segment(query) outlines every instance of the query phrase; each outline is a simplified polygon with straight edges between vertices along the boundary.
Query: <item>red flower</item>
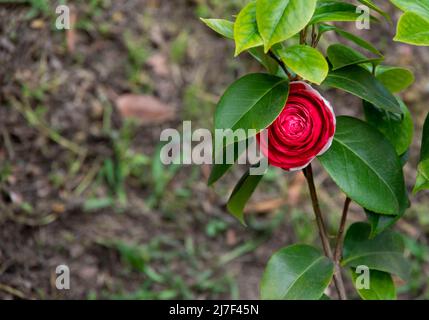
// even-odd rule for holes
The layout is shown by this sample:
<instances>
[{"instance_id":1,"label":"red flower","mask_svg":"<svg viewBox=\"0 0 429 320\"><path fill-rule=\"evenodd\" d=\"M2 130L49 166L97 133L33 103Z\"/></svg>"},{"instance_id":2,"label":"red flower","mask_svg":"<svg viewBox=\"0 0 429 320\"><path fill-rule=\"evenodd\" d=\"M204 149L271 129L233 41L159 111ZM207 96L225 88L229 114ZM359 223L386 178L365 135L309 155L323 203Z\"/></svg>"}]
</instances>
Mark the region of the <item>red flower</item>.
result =
<instances>
[{"instance_id":1,"label":"red flower","mask_svg":"<svg viewBox=\"0 0 429 320\"><path fill-rule=\"evenodd\" d=\"M336 122L334 113L330 103L308 84L304 82L299 81L290 83L290 93L284 109L271 126L257 136L262 152L267 157L270 164L288 171L295 171L305 168L317 156L322 154L328 150L331 145L335 131Z\"/></svg>"}]
</instances>

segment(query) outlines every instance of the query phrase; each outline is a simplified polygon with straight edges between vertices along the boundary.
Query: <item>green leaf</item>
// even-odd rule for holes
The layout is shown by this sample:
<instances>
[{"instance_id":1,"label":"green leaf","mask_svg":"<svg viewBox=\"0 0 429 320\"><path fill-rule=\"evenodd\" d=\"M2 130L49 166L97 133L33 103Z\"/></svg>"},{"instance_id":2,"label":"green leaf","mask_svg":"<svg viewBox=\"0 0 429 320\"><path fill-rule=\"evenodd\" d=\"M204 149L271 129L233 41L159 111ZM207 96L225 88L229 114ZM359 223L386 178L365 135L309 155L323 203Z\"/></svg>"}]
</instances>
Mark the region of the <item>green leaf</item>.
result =
<instances>
[{"instance_id":1,"label":"green leaf","mask_svg":"<svg viewBox=\"0 0 429 320\"><path fill-rule=\"evenodd\" d=\"M407 162L409 161L410 155L410 150L409 148L406 152L401 155L400 156L401 165L404 167Z\"/></svg>"},{"instance_id":2,"label":"green leaf","mask_svg":"<svg viewBox=\"0 0 429 320\"><path fill-rule=\"evenodd\" d=\"M416 182L414 189L413 188L413 193L416 193L425 190L429 190L429 161L427 160L426 160L419 163L417 175Z\"/></svg>"},{"instance_id":3,"label":"green leaf","mask_svg":"<svg viewBox=\"0 0 429 320\"><path fill-rule=\"evenodd\" d=\"M269 261L262 278L261 285L261 298L265 300L317 300L321 298L325 289L326 289L332 278L334 270L334 264L317 249L307 245L293 245L282 249L275 253Z\"/></svg>"},{"instance_id":4,"label":"green leaf","mask_svg":"<svg viewBox=\"0 0 429 320\"><path fill-rule=\"evenodd\" d=\"M272 58L269 55L265 54L262 46L258 47L249 49L249 54L261 64L263 65L270 74L275 75L282 77L286 77L286 75L284 71L279 66L277 62Z\"/></svg>"},{"instance_id":5,"label":"green leaf","mask_svg":"<svg viewBox=\"0 0 429 320\"><path fill-rule=\"evenodd\" d=\"M231 153L229 152L234 152L233 162L235 163L237 160L245 150L244 151L244 147L241 151L239 147L239 142L235 142L234 144L230 144L224 147L222 155L223 155L223 159L222 163L215 163L218 161L214 161L210 175L208 181L208 186L212 185L220 179L233 165L233 163L228 163L226 155ZM219 156L216 149L215 151L214 159L220 158L220 154ZM248 139L246 145L250 143Z\"/></svg>"},{"instance_id":6,"label":"green leaf","mask_svg":"<svg viewBox=\"0 0 429 320\"><path fill-rule=\"evenodd\" d=\"M262 39L258 31L256 20L256 1L252 1L242 9L238 16L234 25L234 37L236 46L235 55L236 57L242 52L250 48L256 47L262 45L263 43Z\"/></svg>"},{"instance_id":7,"label":"green leaf","mask_svg":"<svg viewBox=\"0 0 429 320\"><path fill-rule=\"evenodd\" d=\"M332 70L336 70L348 66L355 65L365 63L372 63L379 64L384 58L369 58L365 56L359 52L349 47L342 44L335 44L328 47L327 52L328 58L331 63L333 67Z\"/></svg>"},{"instance_id":8,"label":"green leaf","mask_svg":"<svg viewBox=\"0 0 429 320\"><path fill-rule=\"evenodd\" d=\"M379 131L368 124L356 118L342 116L337 118L337 124L336 133L331 147L326 153L319 157L320 162L336 183L350 198L363 207L374 212L389 215L397 215L402 204L407 199L404 199L405 189L403 173L400 161L393 147Z\"/></svg>"},{"instance_id":9,"label":"green leaf","mask_svg":"<svg viewBox=\"0 0 429 320\"><path fill-rule=\"evenodd\" d=\"M289 91L289 81L279 77L260 73L262 74L250 74L243 77L232 84L225 92L217 106L215 116L215 129L231 129L234 131L238 129L243 129L245 130L254 129L259 132L269 126L277 117L283 109L287 100ZM247 138L251 138L248 134Z\"/></svg>"},{"instance_id":10,"label":"green leaf","mask_svg":"<svg viewBox=\"0 0 429 320\"><path fill-rule=\"evenodd\" d=\"M315 10L317 0L308 0L304 1L300 0L257 0L257 8L256 12L258 29L264 41L264 48L266 53L275 44L288 39L302 30L309 22Z\"/></svg>"},{"instance_id":11,"label":"green leaf","mask_svg":"<svg viewBox=\"0 0 429 320\"><path fill-rule=\"evenodd\" d=\"M416 14L412 12L407 12L401 16L398 23L397 32L394 41L404 42L404 43L421 46L429 46L429 21Z\"/></svg>"},{"instance_id":12,"label":"green leaf","mask_svg":"<svg viewBox=\"0 0 429 320\"><path fill-rule=\"evenodd\" d=\"M408 198L408 193L406 189L404 189L404 197L402 202L401 200L398 214L395 216L390 216L376 213L365 209L366 214L369 222L371 226L371 232L370 237L372 238L386 230L395 224L399 220L403 217L407 210L410 206L410 202ZM405 164L403 160L400 161L402 166ZM410 152L406 152L402 157L407 154Z\"/></svg>"},{"instance_id":13,"label":"green leaf","mask_svg":"<svg viewBox=\"0 0 429 320\"><path fill-rule=\"evenodd\" d=\"M355 288L360 296L363 300L396 300L396 289L392 277L389 273L384 272L375 270L370 270L370 285L369 289L362 288L362 289ZM356 281L358 280L359 274L353 269L351 270L352 278L353 282L356 287Z\"/></svg>"},{"instance_id":14,"label":"green leaf","mask_svg":"<svg viewBox=\"0 0 429 320\"><path fill-rule=\"evenodd\" d=\"M372 238L391 227L399 220L403 217L407 210L410 206L410 202L408 198L408 191L404 188L404 201L401 202L398 214L395 216L390 216L376 213L365 209L366 214L369 222L371 226L371 233L370 237ZM399 157L400 159L402 167L406 164L409 156L409 149Z\"/></svg>"},{"instance_id":15,"label":"green leaf","mask_svg":"<svg viewBox=\"0 0 429 320\"><path fill-rule=\"evenodd\" d=\"M355 22L361 15L361 13L356 12L357 7L354 5L349 3L337 1L320 1L310 22L310 24L314 24L324 22L331 22L350 21Z\"/></svg>"},{"instance_id":16,"label":"green leaf","mask_svg":"<svg viewBox=\"0 0 429 320\"><path fill-rule=\"evenodd\" d=\"M420 191L429 189L429 113L425 121L423 131L422 144L420 156L420 162L418 168L417 180L413 192L416 193Z\"/></svg>"},{"instance_id":17,"label":"green leaf","mask_svg":"<svg viewBox=\"0 0 429 320\"><path fill-rule=\"evenodd\" d=\"M208 19L200 18L207 26L216 32L225 37L230 39L234 39L234 22L229 21L224 19Z\"/></svg>"},{"instance_id":18,"label":"green leaf","mask_svg":"<svg viewBox=\"0 0 429 320\"><path fill-rule=\"evenodd\" d=\"M378 49L376 48L371 44L365 40L361 38L343 30L337 27L324 24L326 25L320 25L319 28L319 34L321 35L326 32L331 31L333 31L337 33L337 34L363 48L374 54L382 56L382 55Z\"/></svg>"},{"instance_id":19,"label":"green leaf","mask_svg":"<svg viewBox=\"0 0 429 320\"><path fill-rule=\"evenodd\" d=\"M374 237L388 229L392 226L400 219L401 219L406 210L400 212L400 214L396 216L390 216L379 214L366 210L365 211L369 222L371 226L371 231L370 238L374 238Z\"/></svg>"},{"instance_id":20,"label":"green leaf","mask_svg":"<svg viewBox=\"0 0 429 320\"><path fill-rule=\"evenodd\" d=\"M386 20L390 22L392 21L390 15L375 4L374 3L372 0L357 0L361 3L365 5L369 8L377 12L383 16Z\"/></svg>"},{"instance_id":21,"label":"green leaf","mask_svg":"<svg viewBox=\"0 0 429 320\"><path fill-rule=\"evenodd\" d=\"M331 87L338 88L357 96L371 103L381 109L395 113L401 114L402 112L399 104L396 98L368 71L358 66L349 66L330 72L323 84Z\"/></svg>"},{"instance_id":22,"label":"green leaf","mask_svg":"<svg viewBox=\"0 0 429 320\"><path fill-rule=\"evenodd\" d=\"M351 225L348 230L344 242L344 247L343 258L341 265L345 267L356 267L362 265L366 266L370 269L396 274L404 280L408 280L410 267L408 261L403 257L404 247L402 236L395 232L391 231L386 231L371 239L369 238L371 230L370 224L359 222Z\"/></svg>"},{"instance_id":23,"label":"green leaf","mask_svg":"<svg viewBox=\"0 0 429 320\"><path fill-rule=\"evenodd\" d=\"M429 2L426 0L391 0L391 2L403 11L408 12L412 12L419 15L424 18L428 20L429 20Z\"/></svg>"},{"instance_id":24,"label":"green leaf","mask_svg":"<svg viewBox=\"0 0 429 320\"><path fill-rule=\"evenodd\" d=\"M231 214L235 216L244 226L245 223L243 211L246 204L255 190L257 186L262 179L263 175L250 175L250 168L242 177L237 184L232 193L229 199L227 204L227 208Z\"/></svg>"},{"instance_id":25,"label":"green leaf","mask_svg":"<svg viewBox=\"0 0 429 320\"><path fill-rule=\"evenodd\" d=\"M276 52L287 66L294 72L304 79L317 84L321 84L326 77L329 71L329 67L327 62L323 55L318 50L306 45L295 45L282 50L277 50Z\"/></svg>"},{"instance_id":26,"label":"green leaf","mask_svg":"<svg viewBox=\"0 0 429 320\"><path fill-rule=\"evenodd\" d=\"M388 112L376 108L368 102L364 101L364 111L367 122L369 123L379 130L392 144L395 148L398 155L399 156L405 153L411 145L413 139L414 127L412 117L406 105L398 98L404 116L402 118L395 116Z\"/></svg>"},{"instance_id":27,"label":"green leaf","mask_svg":"<svg viewBox=\"0 0 429 320\"><path fill-rule=\"evenodd\" d=\"M398 67L382 66L378 66L376 70L376 78L388 89L393 93L396 93L406 89L412 84L413 84L415 79L413 73L408 69Z\"/></svg>"}]
</instances>

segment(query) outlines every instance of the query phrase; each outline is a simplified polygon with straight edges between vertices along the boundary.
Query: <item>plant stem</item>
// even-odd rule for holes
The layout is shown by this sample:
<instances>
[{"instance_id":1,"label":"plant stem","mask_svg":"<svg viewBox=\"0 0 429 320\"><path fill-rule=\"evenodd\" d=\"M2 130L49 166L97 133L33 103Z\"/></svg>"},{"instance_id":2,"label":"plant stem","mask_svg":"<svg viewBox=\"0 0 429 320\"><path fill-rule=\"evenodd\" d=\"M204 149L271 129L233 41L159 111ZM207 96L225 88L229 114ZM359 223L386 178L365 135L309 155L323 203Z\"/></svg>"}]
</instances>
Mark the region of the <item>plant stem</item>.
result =
<instances>
[{"instance_id":1,"label":"plant stem","mask_svg":"<svg viewBox=\"0 0 429 320\"><path fill-rule=\"evenodd\" d=\"M316 24L314 24L312 25L311 36L311 45L314 49L315 48L317 47L317 43L318 35L316 31Z\"/></svg>"},{"instance_id":2,"label":"plant stem","mask_svg":"<svg viewBox=\"0 0 429 320\"><path fill-rule=\"evenodd\" d=\"M348 210L351 202L351 198L347 197L344 204L341 220L339 229L337 235L336 243L336 247L334 253L334 261L338 264L340 263L343 247L343 243L344 239L343 235L344 235L345 226L347 219Z\"/></svg>"},{"instance_id":3,"label":"plant stem","mask_svg":"<svg viewBox=\"0 0 429 320\"><path fill-rule=\"evenodd\" d=\"M319 203L316 190L315 188L312 168L311 164L303 170L308 183L311 198L314 212L315 214L319 232L321 239L323 248L326 256L332 259L332 253L323 217L321 212Z\"/></svg>"},{"instance_id":4,"label":"plant stem","mask_svg":"<svg viewBox=\"0 0 429 320\"><path fill-rule=\"evenodd\" d=\"M294 79L290 73L286 66L281 59L280 59L275 55L273 51L270 50L268 54L272 58L276 61L286 74L291 82L292 81L294 80Z\"/></svg>"},{"instance_id":5,"label":"plant stem","mask_svg":"<svg viewBox=\"0 0 429 320\"><path fill-rule=\"evenodd\" d=\"M345 300L347 299L345 291L344 284L341 274L341 269L338 263L335 263L332 252L324 221L323 216L321 212L314 181L313 173L311 164L303 170L303 171L308 183L310 194L318 228L320 237L322 242L323 249L326 256L334 262L335 271L333 277L334 283L340 300Z\"/></svg>"},{"instance_id":6,"label":"plant stem","mask_svg":"<svg viewBox=\"0 0 429 320\"><path fill-rule=\"evenodd\" d=\"M306 45L306 40L307 36L308 26L306 26L300 33L300 44L302 45Z\"/></svg>"}]
</instances>

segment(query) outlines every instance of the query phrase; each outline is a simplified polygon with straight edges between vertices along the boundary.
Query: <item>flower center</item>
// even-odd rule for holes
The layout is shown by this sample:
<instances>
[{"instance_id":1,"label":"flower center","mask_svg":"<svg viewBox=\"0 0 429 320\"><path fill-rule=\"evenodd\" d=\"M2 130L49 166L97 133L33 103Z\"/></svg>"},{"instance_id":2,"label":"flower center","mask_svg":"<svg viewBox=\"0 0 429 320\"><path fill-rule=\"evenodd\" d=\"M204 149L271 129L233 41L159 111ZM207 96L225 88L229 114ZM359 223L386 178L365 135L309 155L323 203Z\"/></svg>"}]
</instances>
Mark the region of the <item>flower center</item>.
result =
<instances>
[{"instance_id":1,"label":"flower center","mask_svg":"<svg viewBox=\"0 0 429 320\"><path fill-rule=\"evenodd\" d=\"M305 125L302 120L298 117L290 117L290 118L288 121L288 130L289 130L291 134L298 134L304 130L305 129Z\"/></svg>"},{"instance_id":2,"label":"flower center","mask_svg":"<svg viewBox=\"0 0 429 320\"><path fill-rule=\"evenodd\" d=\"M299 115L295 114L291 114L293 115L289 115L284 119L283 126L285 132L288 137L294 139L301 137L305 132L307 127L307 123L303 117Z\"/></svg>"}]
</instances>

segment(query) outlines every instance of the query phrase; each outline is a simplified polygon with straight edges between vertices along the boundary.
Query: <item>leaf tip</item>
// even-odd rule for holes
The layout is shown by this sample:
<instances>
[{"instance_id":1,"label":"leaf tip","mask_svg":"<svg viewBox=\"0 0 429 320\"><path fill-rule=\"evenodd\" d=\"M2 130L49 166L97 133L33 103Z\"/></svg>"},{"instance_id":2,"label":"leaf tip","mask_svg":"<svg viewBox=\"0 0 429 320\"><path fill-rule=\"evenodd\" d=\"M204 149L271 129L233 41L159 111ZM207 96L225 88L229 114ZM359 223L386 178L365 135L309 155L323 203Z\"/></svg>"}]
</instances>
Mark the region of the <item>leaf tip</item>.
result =
<instances>
[{"instance_id":1,"label":"leaf tip","mask_svg":"<svg viewBox=\"0 0 429 320\"><path fill-rule=\"evenodd\" d=\"M247 224L244 218L244 214L242 210L238 211L233 208L228 204L227 203L227 208L231 215L232 215L245 227L247 227Z\"/></svg>"},{"instance_id":2,"label":"leaf tip","mask_svg":"<svg viewBox=\"0 0 429 320\"><path fill-rule=\"evenodd\" d=\"M215 183L218 180L214 177L213 176L212 174L211 174L208 179L207 184L207 186L212 187Z\"/></svg>"}]
</instances>

